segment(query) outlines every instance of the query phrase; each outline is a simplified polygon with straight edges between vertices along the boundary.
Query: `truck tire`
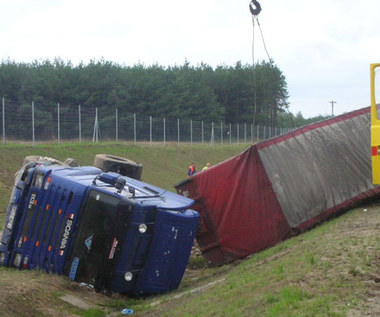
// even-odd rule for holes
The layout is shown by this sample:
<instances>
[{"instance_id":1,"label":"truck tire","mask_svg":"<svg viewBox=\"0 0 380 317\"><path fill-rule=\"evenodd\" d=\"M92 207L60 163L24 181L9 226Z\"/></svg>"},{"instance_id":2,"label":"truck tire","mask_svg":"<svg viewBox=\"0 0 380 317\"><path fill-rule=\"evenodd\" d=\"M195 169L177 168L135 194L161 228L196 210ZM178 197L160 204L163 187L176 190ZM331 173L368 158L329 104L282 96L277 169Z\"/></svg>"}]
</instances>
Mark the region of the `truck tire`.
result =
<instances>
[{"instance_id":1,"label":"truck tire","mask_svg":"<svg viewBox=\"0 0 380 317\"><path fill-rule=\"evenodd\" d=\"M104 154L96 154L94 161L94 166L99 168L105 172L115 172L125 176L139 180L141 180L143 165L122 157Z\"/></svg>"}]
</instances>

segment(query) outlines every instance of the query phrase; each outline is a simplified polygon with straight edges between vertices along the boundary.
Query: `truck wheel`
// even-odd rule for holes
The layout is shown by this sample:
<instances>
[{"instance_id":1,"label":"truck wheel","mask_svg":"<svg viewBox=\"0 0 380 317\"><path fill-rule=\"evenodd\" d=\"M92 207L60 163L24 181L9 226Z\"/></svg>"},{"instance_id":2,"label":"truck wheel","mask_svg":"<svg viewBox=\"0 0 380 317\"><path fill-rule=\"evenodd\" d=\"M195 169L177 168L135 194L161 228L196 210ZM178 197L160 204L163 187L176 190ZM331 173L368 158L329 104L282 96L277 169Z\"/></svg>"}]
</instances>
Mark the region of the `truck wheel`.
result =
<instances>
[{"instance_id":1,"label":"truck wheel","mask_svg":"<svg viewBox=\"0 0 380 317\"><path fill-rule=\"evenodd\" d=\"M99 168L106 172L115 172L128 177L140 180L142 175L143 165L122 157L104 154L96 154L94 161L94 166Z\"/></svg>"}]
</instances>

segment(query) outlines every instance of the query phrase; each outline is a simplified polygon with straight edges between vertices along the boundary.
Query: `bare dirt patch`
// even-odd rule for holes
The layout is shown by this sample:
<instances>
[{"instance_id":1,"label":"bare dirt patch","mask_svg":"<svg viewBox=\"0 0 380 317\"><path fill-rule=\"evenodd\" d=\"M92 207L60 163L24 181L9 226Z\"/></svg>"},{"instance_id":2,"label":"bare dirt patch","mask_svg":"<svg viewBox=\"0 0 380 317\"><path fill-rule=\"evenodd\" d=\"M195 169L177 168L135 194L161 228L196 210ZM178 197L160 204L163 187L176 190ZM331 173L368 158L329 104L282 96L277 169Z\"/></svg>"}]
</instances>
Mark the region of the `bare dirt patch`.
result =
<instances>
[{"instance_id":1,"label":"bare dirt patch","mask_svg":"<svg viewBox=\"0 0 380 317\"><path fill-rule=\"evenodd\" d=\"M368 289L363 300L363 306L367 308L367 311L362 316L380 316L380 254L378 254L375 259L371 264L375 267L375 272L366 277L365 283L366 283Z\"/></svg>"}]
</instances>

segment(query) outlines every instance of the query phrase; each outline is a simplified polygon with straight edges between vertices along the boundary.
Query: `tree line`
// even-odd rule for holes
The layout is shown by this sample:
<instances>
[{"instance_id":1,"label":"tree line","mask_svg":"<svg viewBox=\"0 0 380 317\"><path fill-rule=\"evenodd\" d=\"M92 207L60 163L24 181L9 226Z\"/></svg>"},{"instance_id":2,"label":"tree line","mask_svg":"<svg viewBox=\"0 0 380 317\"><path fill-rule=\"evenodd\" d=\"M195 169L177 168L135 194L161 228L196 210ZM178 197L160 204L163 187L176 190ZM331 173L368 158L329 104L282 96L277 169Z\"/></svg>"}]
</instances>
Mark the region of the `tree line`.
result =
<instances>
[{"instance_id":1,"label":"tree line","mask_svg":"<svg viewBox=\"0 0 380 317\"><path fill-rule=\"evenodd\" d=\"M296 116L288 112L287 100L289 96L285 77L282 72L276 65L263 61L253 66L238 62L233 66L220 65L215 68L203 63L193 67L187 60L181 65L165 67L157 64L148 66L141 64L130 66L121 65L105 60L91 61L87 64L81 63L75 66L70 62L58 58L52 61L48 60L20 63L10 60L3 60L0 65L0 96L11 101L14 112L22 111L33 100L39 107L40 111L48 113L59 103L64 106L73 107L80 105L84 107L106 109L113 113L115 109L122 109L132 113L148 116L200 120L230 123L251 123L276 127L290 127L302 125L307 122L299 112Z\"/></svg>"}]
</instances>

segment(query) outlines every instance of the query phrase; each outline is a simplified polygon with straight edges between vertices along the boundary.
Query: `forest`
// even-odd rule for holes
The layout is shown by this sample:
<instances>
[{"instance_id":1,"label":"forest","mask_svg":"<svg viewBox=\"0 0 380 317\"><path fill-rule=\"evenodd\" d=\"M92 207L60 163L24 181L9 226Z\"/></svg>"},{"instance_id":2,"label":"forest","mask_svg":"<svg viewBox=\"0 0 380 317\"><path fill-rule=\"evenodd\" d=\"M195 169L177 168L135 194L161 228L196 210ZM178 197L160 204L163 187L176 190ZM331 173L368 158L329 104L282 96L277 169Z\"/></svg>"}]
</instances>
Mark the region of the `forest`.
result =
<instances>
[{"instance_id":1,"label":"forest","mask_svg":"<svg viewBox=\"0 0 380 317\"><path fill-rule=\"evenodd\" d=\"M6 99L8 104L12 104L12 112L16 114L23 111L34 101L39 107L39 111L48 114L59 103L65 107L77 107L98 108L112 113L117 109L152 117L180 118L184 120L204 120L209 122L244 123L274 127L292 128L323 119L323 117L304 119L301 113L294 115L288 111L288 94L285 76L277 66L271 63L262 61L253 66L238 62L233 66L220 65L215 68L203 63L193 67L187 60L183 65L166 66L137 64L132 66L121 65L105 60L91 61L87 64L82 63L75 65L68 61L57 58L52 61L46 60L29 63L18 63L9 59L0 63L0 96Z\"/></svg>"}]
</instances>

